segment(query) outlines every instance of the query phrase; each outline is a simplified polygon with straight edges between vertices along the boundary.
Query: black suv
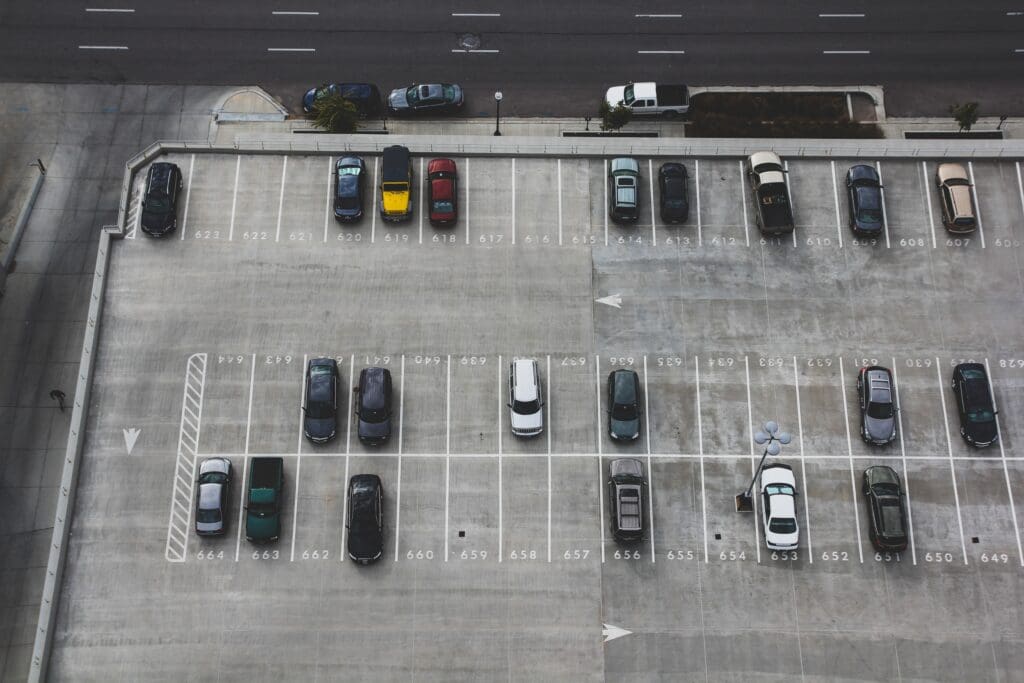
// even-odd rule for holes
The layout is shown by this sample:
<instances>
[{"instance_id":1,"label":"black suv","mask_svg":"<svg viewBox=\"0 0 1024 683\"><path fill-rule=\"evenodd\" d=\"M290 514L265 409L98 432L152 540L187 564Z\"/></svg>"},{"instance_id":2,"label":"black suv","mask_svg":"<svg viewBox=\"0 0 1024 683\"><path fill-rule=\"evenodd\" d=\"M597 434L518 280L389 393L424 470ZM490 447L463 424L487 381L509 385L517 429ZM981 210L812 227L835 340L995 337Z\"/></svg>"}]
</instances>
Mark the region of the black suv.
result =
<instances>
[{"instance_id":1,"label":"black suv","mask_svg":"<svg viewBox=\"0 0 1024 683\"><path fill-rule=\"evenodd\" d=\"M177 224L177 204L182 185L182 175L178 165L167 162L158 162L150 166L146 179L142 204L141 229L151 236L162 237L174 231Z\"/></svg>"},{"instance_id":2,"label":"black suv","mask_svg":"<svg viewBox=\"0 0 1024 683\"><path fill-rule=\"evenodd\" d=\"M893 388L893 378L890 370L880 366L869 366L860 369L857 379L857 388L861 418L861 436L867 442L874 445L885 445L891 443L896 437L896 409Z\"/></svg>"},{"instance_id":3,"label":"black suv","mask_svg":"<svg viewBox=\"0 0 1024 683\"><path fill-rule=\"evenodd\" d=\"M306 384L304 414L304 434L313 443L325 443L335 436L337 429L337 388L340 378L336 361L331 358L316 358L309 361L306 372Z\"/></svg>"},{"instance_id":4,"label":"black suv","mask_svg":"<svg viewBox=\"0 0 1024 683\"><path fill-rule=\"evenodd\" d=\"M646 484L643 477L642 463L635 459L616 459L609 462L609 510L612 536L617 542L632 543L642 540L644 528L643 521L643 510L646 496L645 492Z\"/></svg>"},{"instance_id":5,"label":"black suv","mask_svg":"<svg viewBox=\"0 0 1024 683\"><path fill-rule=\"evenodd\" d=\"M349 555L354 561L365 565L380 558L383 550L383 488L379 476L371 474L357 474L351 478L348 491L347 551Z\"/></svg>"},{"instance_id":6,"label":"black suv","mask_svg":"<svg viewBox=\"0 0 1024 683\"><path fill-rule=\"evenodd\" d=\"M688 173L686 167L680 163L670 162L662 165L659 170L658 180L660 195L660 213L663 221L672 224L685 222L688 218L689 207L688 196Z\"/></svg>"},{"instance_id":7,"label":"black suv","mask_svg":"<svg viewBox=\"0 0 1024 683\"><path fill-rule=\"evenodd\" d=\"M884 230L880 179L875 168L867 165L855 165L849 169L846 178L847 194L850 217L850 228L855 235L871 237L881 235Z\"/></svg>"},{"instance_id":8,"label":"black suv","mask_svg":"<svg viewBox=\"0 0 1024 683\"><path fill-rule=\"evenodd\" d=\"M978 363L965 363L955 366L952 375L952 389L955 395L961 424L960 433L967 442L976 447L989 446L998 439L998 431L992 394L985 366Z\"/></svg>"},{"instance_id":9,"label":"black suv","mask_svg":"<svg viewBox=\"0 0 1024 683\"><path fill-rule=\"evenodd\" d=\"M905 550L908 542L905 505L905 498L899 476L890 466L873 466L866 469L863 475L862 491L868 507L869 537L876 550L880 551L901 552Z\"/></svg>"},{"instance_id":10,"label":"black suv","mask_svg":"<svg viewBox=\"0 0 1024 683\"><path fill-rule=\"evenodd\" d=\"M638 439L640 432L640 385L638 375L634 370L618 369L610 373L608 379L609 435L613 440L628 441Z\"/></svg>"},{"instance_id":11,"label":"black suv","mask_svg":"<svg viewBox=\"0 0 1024 683\"><path fill-rule=\"evenodd\" d=\"M358 420L358 437L362 442L373 445L383 444L391 436L392 398L392 379L390 371L385 368L371 367L361 370L358 386L354 390L356 394L355 409Z\"/></svg>"}]
</instances>

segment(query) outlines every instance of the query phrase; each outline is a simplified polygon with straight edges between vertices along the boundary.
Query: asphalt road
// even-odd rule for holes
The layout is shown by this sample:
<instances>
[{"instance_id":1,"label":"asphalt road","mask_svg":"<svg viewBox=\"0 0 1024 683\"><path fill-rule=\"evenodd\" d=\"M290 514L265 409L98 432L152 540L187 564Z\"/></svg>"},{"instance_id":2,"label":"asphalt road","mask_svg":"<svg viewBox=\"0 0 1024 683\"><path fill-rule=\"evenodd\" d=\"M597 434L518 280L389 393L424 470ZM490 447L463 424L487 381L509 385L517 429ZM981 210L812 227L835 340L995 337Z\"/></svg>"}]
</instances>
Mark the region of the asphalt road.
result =
<instances>
[{"instance_id":1,"label":"asphalt road","mask_svg":"<svg viewBox=\"0 0 1024 683\"><path fill-rule=\"evenodd\" d=\"M494 89L505 92L504 113L523 116L574 116L594 114L602 89L616 83L647 79L696 85L867 84L885 86L890 116L945 116L950 103L977 100L984 115L1024 115L1024 8L993 2L973 3L968 13L960 3L942 2L927 6L850 0L847 4L792 2L766 7L763 2L701 3L695 6L664 2L488 2L429 4L385 0L361 7L313 0L301 3L257 2L212 4L193 2L138 6L131 0L37 3L13 0L0 12L0 81L180 84L261 84L296 110L304 88L321 81L371 81L386 89L423 81L454 81L467 87L467 116L492 114Z\"/></svg>"}]
</instances>

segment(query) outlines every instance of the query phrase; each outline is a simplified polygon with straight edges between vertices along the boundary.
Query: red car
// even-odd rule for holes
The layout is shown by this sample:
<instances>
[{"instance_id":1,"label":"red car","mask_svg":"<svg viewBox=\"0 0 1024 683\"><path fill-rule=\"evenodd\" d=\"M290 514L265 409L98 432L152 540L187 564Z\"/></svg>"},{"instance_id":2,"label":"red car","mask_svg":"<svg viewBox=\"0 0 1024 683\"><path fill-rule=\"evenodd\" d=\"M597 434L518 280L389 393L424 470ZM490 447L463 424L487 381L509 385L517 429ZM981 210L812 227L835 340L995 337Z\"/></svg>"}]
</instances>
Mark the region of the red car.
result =
<instances>
[{"instance_id":1,"label":"red car","mask_svg":"<svg viewBox=\"0 0 1024 683\"><path fill-rule=\"evenodd\" d=\"M433 226L445 226L454 225L457 219L458 212L457 191L457 172L455 160L446 158L431 160L428 165L427 182L427 197L429 205L429 220Z\"/></svg>"}]
</instances>

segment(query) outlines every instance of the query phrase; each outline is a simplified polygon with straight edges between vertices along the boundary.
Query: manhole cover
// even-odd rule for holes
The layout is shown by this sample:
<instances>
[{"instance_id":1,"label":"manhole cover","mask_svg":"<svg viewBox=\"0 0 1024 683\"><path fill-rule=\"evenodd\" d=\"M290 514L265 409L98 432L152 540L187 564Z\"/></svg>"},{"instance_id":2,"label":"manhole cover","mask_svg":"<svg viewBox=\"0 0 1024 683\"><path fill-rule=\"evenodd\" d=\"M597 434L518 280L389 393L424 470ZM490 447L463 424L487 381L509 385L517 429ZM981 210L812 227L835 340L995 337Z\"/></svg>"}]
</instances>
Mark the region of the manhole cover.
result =
<instances>
[{"instance_id":1,"label":"manhole cover","mask_svg":"<svg viewBox=\"0 0 1024 683\"><path fill-rule=\"evenodd\" d=\"M481 45L481 39L479 35L471 33L467 33L465 34L460 34L457 40L458 46L463 49L472 50L479 49Z\"/></svg>"}]
</instances>

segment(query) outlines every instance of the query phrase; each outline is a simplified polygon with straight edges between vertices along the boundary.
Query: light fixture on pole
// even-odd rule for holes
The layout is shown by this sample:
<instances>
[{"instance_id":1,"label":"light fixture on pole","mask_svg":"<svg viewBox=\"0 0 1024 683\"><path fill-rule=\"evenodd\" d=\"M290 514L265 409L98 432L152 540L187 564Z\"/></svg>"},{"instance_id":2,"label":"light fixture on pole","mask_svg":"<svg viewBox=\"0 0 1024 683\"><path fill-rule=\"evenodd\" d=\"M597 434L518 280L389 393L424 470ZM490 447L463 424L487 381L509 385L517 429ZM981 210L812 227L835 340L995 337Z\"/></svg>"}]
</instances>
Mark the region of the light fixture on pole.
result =
<instances>
[{"instance_id":1,"label":"light fixture on pole","mask_svg":"<svg viewBox=\"0 0 1024 683\"><path fill-rule=\"evenodd\" d=\"M497 91L494 93L494 97L496 104L496 128L493 136L501 136L500 127L500 105L503 98L503 95L501 91Z\"/></svg>"},{"instance_id":2,"label":"light fixture on pole","mask_svg":"<svg viewBox=\"0 0 1024 683\"><path fill-rule=\"evenodd\" d=\"M736 511L741 512L753 511L752 489L768 455L777 456L781 451L780 445L789 444L792 436L786 432L780 432L778 424L773 421L768 421L763 426L762 430L754 434L754 441L758 444L766 444L762 457L746 490L735 496Z\"/></svg>"}]
</instances>

